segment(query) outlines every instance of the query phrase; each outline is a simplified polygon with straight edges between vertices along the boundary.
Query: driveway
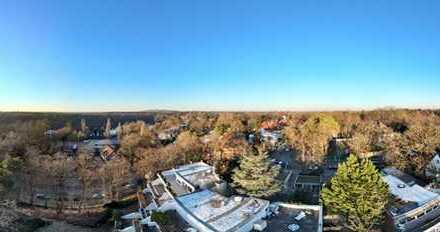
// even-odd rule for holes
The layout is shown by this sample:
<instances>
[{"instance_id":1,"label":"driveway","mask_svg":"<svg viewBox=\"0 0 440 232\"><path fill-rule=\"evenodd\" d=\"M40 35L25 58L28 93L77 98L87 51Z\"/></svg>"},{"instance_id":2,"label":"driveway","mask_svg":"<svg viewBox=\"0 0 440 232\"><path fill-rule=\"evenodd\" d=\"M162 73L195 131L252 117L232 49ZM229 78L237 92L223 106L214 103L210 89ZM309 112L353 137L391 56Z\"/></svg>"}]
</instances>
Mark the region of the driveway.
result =
<instances>
[{"instance_id":1,"label":"driveway","mask_svg":"<svg viewBox=\"0 0 440 232\"><path fill-rule=\"evenodd\" d=\"M293 151L291 150L287 151L283 149L284 150L279 150L269 153L269 158L284 162L287 166L283 168L281 168L281 170L279 178L282 183L283 187L283 191L284 193L288 193L293 191L294 181L297 177L301 170L300 166L296 161L297 154Z\"/></svg>"}]
</instances>

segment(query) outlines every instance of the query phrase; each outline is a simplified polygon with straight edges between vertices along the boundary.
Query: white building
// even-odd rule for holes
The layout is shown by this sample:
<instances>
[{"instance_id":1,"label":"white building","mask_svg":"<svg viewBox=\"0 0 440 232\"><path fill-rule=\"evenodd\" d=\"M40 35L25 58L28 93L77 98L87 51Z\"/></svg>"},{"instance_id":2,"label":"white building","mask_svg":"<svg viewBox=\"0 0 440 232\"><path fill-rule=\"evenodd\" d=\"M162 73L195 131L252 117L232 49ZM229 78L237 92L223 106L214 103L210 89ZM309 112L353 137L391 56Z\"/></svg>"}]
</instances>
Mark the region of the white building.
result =
<instances>
[{"instance_id":1,"label":"white building","mask_svg":"<svg viewBox=\"0 0 440 232\"><path fill-rule=\"evenodd\" d=\"M438 173L440 173L440 155L438 154L436 154L427 167L425 172L427 177L436 177L434 176Z\"/></svg>"},{"instance_id":2,"label":"white building","mask_svg":"<svg viewBox=\"0 0 440 232\"><path fill-rule=\"evenodd\" d=\"M224 188L226 184L220 180L213 167L202 162L198 162L162 172L158 175L158 179L150 183L146 191L153 195L153 202L147 208L161 211L176 210L182 218L199 231L208 232L247 232L252 230L255 224L261 222L261 219L267 215L267 210L269 205L268 201L250 197L232 196L234 197L226 197L220 194Z\"/></svg>"},{"instance_id":3,"label":"white building","mask_svg":"<svg viewBox=\"0 0 440 232\"><path fill-rule=\"evenodd\" d=\"M261 141L265 141L270 143L274 145L279 142L280 142L283 136L281 131L277 130L266 130L263 128L261 128L260 131Z\"/></svg>"},{"instance_id":4,"label":"white building","mask_svg":"<svg viewBox=\"0 0 440 232\"><path fill-rule=\"evenodd\" d=\"M55 130L50 129L46 131L45 134L45 135L50 136L56 135L58 132Z\"/></svg>"},{"instance_id":5,"label":"white building","mask_svg":"<svg viewBox=\"0 0 440 232\"><path fill-rule=\"evenodd\" d=\"M416 183L416 181L413 177L409 176L394 168L384 168L382 171L384 181L388 184L390 191L394 198L392 205L388 211L388 215L395 227L396 231L414 231L431 223L440 216L440 195L436 193L429 191Z\"/></svg>"},{"instance_id":6,"label":"white building","mask_svg":"<svg viewBox=\"0 0 440 232\"><path fill-rule=\"evenodd\" d=\"M437 222L435 225L431 226L429 228L422 230L425 232L440 232L440 222Z\"/></svg>"}]
</instances>

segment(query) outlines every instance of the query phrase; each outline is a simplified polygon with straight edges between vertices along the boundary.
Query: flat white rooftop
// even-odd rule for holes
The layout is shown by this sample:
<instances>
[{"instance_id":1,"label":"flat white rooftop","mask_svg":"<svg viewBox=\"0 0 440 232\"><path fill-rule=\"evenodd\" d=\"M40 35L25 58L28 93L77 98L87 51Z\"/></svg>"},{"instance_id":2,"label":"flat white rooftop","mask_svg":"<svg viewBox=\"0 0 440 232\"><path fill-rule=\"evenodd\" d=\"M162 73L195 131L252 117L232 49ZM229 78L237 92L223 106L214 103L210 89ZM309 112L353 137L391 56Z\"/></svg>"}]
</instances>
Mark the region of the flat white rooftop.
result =
<instances>
[{"instance_id":1,"label":"flat white rooftop","mask_svg":"<svg viewBox=\"0 0 440 232\"><path fill-rule=\"evenodd\" d=\"M168 170L161 173L164 178L168 183L172 189L178 196L186 194L194 191L199 188L204 189L221 179L217 176L213 167L203 162L198 162L196 163L180 166L174 169Z\"/></svg>"},{"instance_id":2,"label":"flat white rooftop","mask_svg":"<svg viewBox=\"0 0 440 232\"><path fill-rule=\"evenodd\" d=\"M191 175L196 173L201 172L212 170L212 166L209 165L203 162L198 162L194 163L185 165L179 166L176 168L162 172L162 175L169 175L173 174L178 173L183 176Z\"/></svg>"},{"instance_id":3,"label":"flat white rooftop","mask_svg":"<svg viewBox=\"0 0 440 232\"><path fill-rule=\"evenodd\" d=\"M269 205L269 201L258 199L251 197L243 197L239 196L233 197L226 197L210 189L222 188L223 183L215 172L215 168L203 162L190 164L181 166L170 170L164 171L159 174L159 178L151 183L151 191L156 198L163 199L164 210L168 210L172 208L176 209L180 216L192 226L201 231L224 232L250 231L255 222L266 216L266 210ZM163 198L165 196L169 196L169 198ZM168 201L172 198L174 200Z\"/></svg>"},{"instance_id":4,"label":"flat white rooftop","mask_svg":"<svg viewBox=\"0 0 440 232\"><path fill-rule=\"evenodd\" d=\"M267 227L263 232L269 232L276 231L287 232L291 230L287 227L292 224L296 224L300 226L299 232L303 231L312 232L321 232L323 227L322 208L320 205L303 205L280 203L273 203L271 207L276 208L278 212L276 216L272 217L267 220ZM305 216L299 221L294 218L301 214L303 212Z\"/></svg>"},{"instance_id":5,"label":"flat white rooftop","mask_svg":"<svg viewBox=\"0 0 440 232\"><path fill-rule=\"evenodd\" d=\"M409 184L391 173L398 173L399 171L395 169L388 168L384 170L385 174L382 179L387 183L392 194L398 198L404 201L411 202L415 202L419 205L422 205L430 201L440 197L440 195L433 192L427 190L419 185L415 184L416 183Z\"/></svg>"},{"instance_id":6,"label":"flat white rooftop","mask_svg":"<svg viewBox=\"0 0 440 232\"><path fill-rule=\"evenodd\" d=\"M204 190L202 191L179 197L177 199L187 211L199 220L217 230L222 232L231 231L257 216L258 213L266 209L270 202L254 198L242 197L235 197L227 198L209 190Z\"/></svg>"}]
</instances>

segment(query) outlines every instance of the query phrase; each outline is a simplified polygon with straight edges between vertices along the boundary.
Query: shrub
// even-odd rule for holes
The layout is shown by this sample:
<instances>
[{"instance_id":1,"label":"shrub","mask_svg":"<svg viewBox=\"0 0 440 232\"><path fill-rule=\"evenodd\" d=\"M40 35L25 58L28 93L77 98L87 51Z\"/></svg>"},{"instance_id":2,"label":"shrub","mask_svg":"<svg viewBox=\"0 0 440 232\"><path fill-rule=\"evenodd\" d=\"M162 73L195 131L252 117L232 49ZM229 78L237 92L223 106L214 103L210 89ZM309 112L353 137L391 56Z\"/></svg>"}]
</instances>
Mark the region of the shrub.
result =
<instances>
[{"instance_id":1,"label":"shrub","mask_svg":"<svg viewBox=\"0 0 440 232\"><path fill-rule=\"evenodd\" d=\"M156 222L162 225L169 225L171 222L169 215L165 213L161 212L153 212L151 216L151 219Z\"/></svg>"},{"instance_id":2,"label":"shrub","mask_svg":"<svg viewBox=\"0 0 440 232\"><path fill-rule=\"evenodd\" d=\"M25 219L20 219L19 221L19 225L17 225L18 229L18 231L26 232L30 232L35 231L40 228L45 226L49 225L49 223L43 220L36 218L29 218Z\"/></svg>"}]
</instances>

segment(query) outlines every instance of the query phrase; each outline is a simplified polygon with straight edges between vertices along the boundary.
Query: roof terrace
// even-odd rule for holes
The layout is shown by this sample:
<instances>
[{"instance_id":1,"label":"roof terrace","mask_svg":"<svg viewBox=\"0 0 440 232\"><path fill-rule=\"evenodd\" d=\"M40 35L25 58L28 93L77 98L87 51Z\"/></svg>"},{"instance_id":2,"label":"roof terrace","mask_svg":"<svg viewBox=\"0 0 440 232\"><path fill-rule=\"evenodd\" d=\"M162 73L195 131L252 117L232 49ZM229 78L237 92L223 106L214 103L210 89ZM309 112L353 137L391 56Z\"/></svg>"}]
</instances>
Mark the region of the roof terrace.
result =
<instances>
[{"instance_id":1,"label":"roof terrace","mask_svg":"<svg viewBox=\"0 0 440 232\"><path fill-rule=\"evenodd\" d=\"M161 174L175 195L179 196L187 194L195 191L198 189L205 189L212 186L216 182L221 179L216 175L213 167L205 163L201 162L196 163L180 166L178 168L162 172Z\"/></svg>"},{"instance_id":2,"label":"roof terrace","mask_svg":"<svg viewBox=\"0 0 440 232\"><path fill-rule=\"evenodd\" d=\"M274 231L285 232L291 232L291 230L287 227L292 224L295 224L299 226L298 232L307 232L322 231L322 210L321 206L300 205L284 204L280 204L277 215L267 221L267 228L263 231L268 232ZM305 216L299 220L294 219L303 212Z\"/></svg>"},{"instance_id":3,"label":"roof terrace","mask_svg":"<svg viewBox=\"0 0 440 232\"><path fill-rule=\"evenodd\" d=\"M205 190L195 193L179 197L177 199L188 213L189 213L209 227L221 232L234 231L242 225L253 219L258 213L266 209L269 204L268 201L252 198L235 197L227 198L209 190Z\"/></svg>"}]
</instances>

